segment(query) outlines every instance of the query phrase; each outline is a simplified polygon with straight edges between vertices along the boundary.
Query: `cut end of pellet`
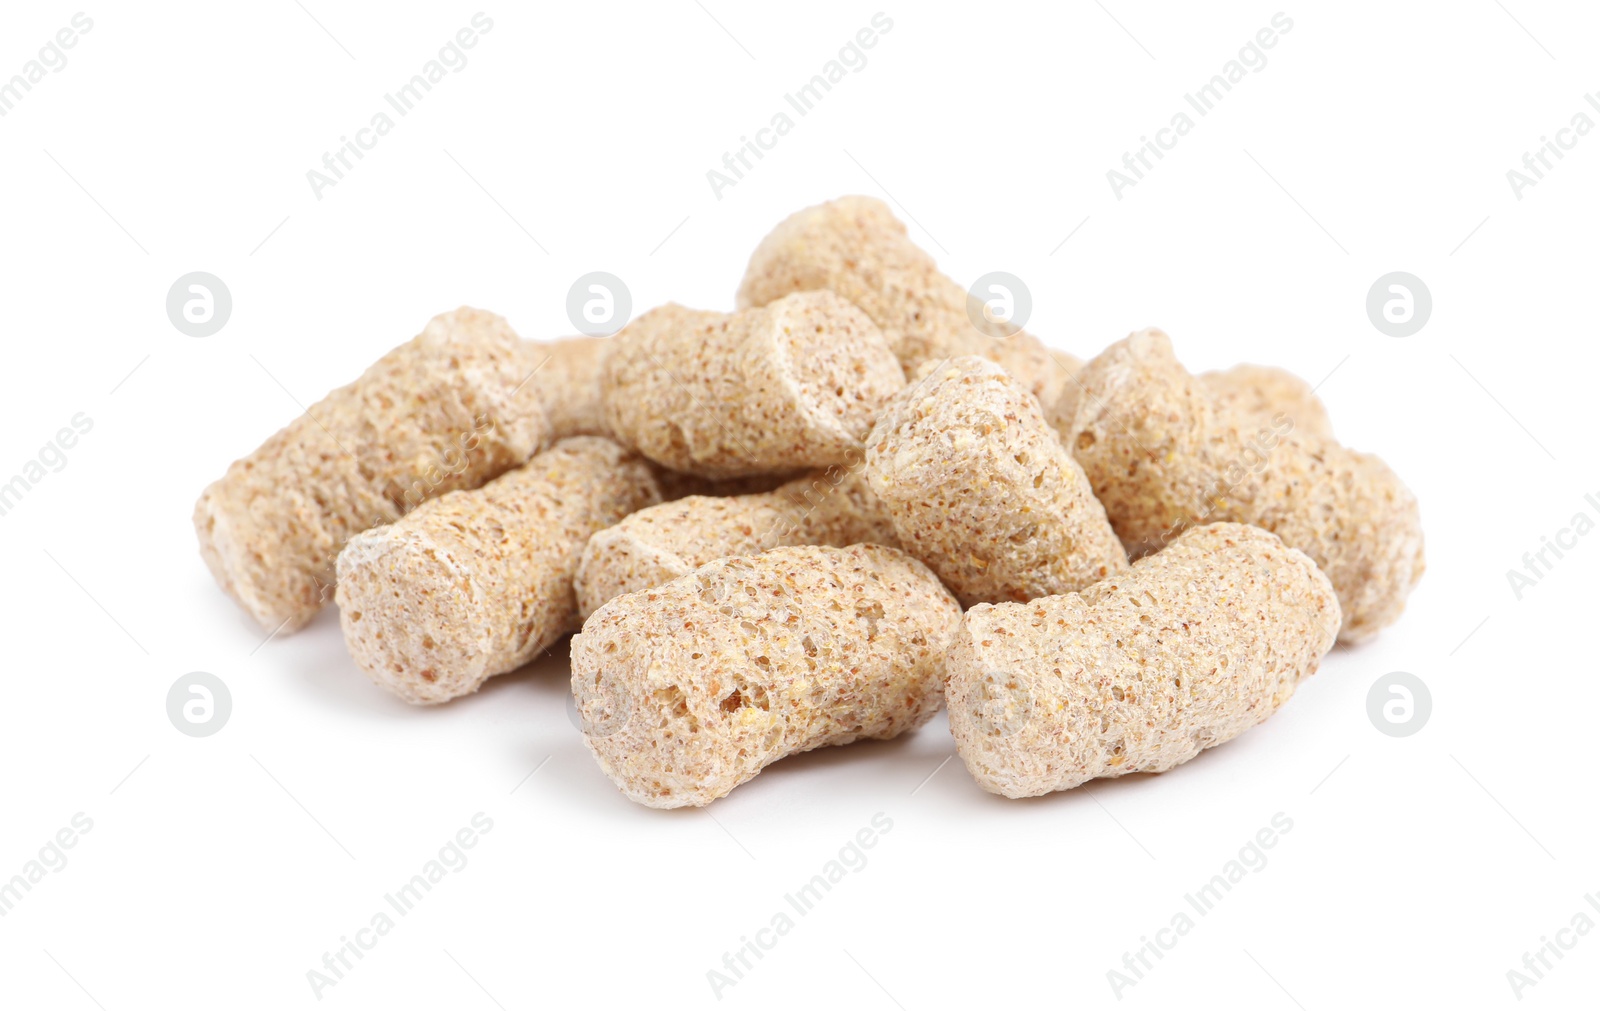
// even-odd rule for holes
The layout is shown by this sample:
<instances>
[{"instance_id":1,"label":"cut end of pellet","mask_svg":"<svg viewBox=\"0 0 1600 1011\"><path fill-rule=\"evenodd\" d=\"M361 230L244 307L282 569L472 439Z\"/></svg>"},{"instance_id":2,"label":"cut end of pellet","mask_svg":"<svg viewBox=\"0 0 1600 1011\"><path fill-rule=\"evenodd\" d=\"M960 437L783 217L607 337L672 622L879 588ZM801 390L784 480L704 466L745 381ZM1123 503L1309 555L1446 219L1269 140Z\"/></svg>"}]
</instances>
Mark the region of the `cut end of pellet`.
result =
<instances>
[{"instance_id":1,"label":"cut end of pellet","mask_svg":"<svg viewBox=\"0 0 1600 1011\"><path fill-rule=\"evenodd\" d=\"M385 526L353 538L338 558L338 600L342 630L353 661L375 681L412 704L437 704L476 690L487 678L488 643L483 635L463 635L463 630L485 629L486 618L474 583L443 549L408 531Z\"/></svg>"}]
</instances>

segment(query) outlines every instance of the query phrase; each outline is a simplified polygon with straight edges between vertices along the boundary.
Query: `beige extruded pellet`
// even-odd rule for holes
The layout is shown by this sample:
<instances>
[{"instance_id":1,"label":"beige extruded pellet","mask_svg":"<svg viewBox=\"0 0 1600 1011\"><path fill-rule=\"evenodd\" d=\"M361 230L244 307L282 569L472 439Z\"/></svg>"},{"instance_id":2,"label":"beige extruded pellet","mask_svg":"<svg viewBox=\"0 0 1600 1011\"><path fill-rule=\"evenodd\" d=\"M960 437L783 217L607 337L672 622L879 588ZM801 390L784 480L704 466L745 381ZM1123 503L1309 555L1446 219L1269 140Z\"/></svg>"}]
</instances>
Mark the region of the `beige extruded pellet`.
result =
<instances>
[{"instance_id":1,"label":"beige extruded pellet","mask_svg":"<svg viewBox=\"0 0 1600 1011\"><path fill-rule=\"evenodd\" d=\"M551 424L552 438L558 439L582 435L604 436L609 434L605 426L600 398L600 377L605 357L612 345L608 338L579 336L536 344L536 369L532 379Z\"/></svg>"},{"instance_id":2,"label":"beige extruded pellet","mask_svg":"<svg viewBox=\"0 0 1600 1011\"><path fill-rule=\"evenodd\" d=\"M1289 419L1293 431L1326 439L1333 439L1332 426L1325 407L1309 383L1290 372L1276 367L1250 364L1239 364L1229 369L1202 373L1197 377L1226 409L1235 409L1254 415L1271 425L1280 414Z\"/></svg>"},{"instance_id":3,"label":"beige extruded pellet","mask_svg":"<svg viewBox=\"0 0 1600 1011\"><path fill-rule=\"evenodd\" d=\"M868 542L898 548L899 543L879 500L869 487L860 468L835 467L807 475L768 493L721 498L694 496L644 509L593 535L585 549L575 577L580 612L585 618L614 597L668 583L717 558L756 554L775 547L812 544L839 547Z\"/></svg>"},{"instance_id":4,"label":"beige extruded pellet","mask_svg":"<svg viewBox=\"0 0 1600 1011\"><path fill-rule=\"evenodd\" d=\"M1190 526L1217 521L1246 522L1268 529L1312 558L1330 578L1345 616L1341 639L1360 641L1396 620L1424 569L1423 538L1416 498L1379 458L1347 449L1330 438L1263 419L1216 395L1177 362L1166 334L1146 329L1111 346L1079 372L1082 394L1068 393L1058 416L1072 419L1061 434L1088 476L1115 529L1135 557L1153 551Z\"/></svg>"},{"instance_id":5,"label":"beige extruded pellet","mask_svg":"<svg viewBox=\"0 0 1600 1011\"><path fill-rule=\"evenodd\" d=\"M331 597L337 555L351 536L374 526L392 522L419 503L451 490L476 487L525 461L549 441L549 423L529 378L540 357L497 315L465 307L433 318L419 336L384 355L352 384L336 389L247 457L235 462L199 498L193 516L202 555L216 580L263 628L286 632L302 627Z\"/></svg>"},{"instance_id":6,"label":"beige extruded pellet","mask_svg":"<svg viewBox=\"0 0 1600 1011\"><path fill-rule=\"evenodd\" d=\"M1240 364L1227 369L1201 373L1196 378L1208 388L1218 401L1254 416L1263 424L1283 426L1286 417L1291 430L1333 438L1332 426L1326 408L1309 383L1289 371L1277 367L1252 364ZM1075 389L1071 394L1065 393L1053 403L1043 404L1054 428L1064 436L1072 421L1070 414L1063 418L1062 411L1075 411L1078 394ZM1079 362L1069 383L1075 382L1076 373L1083 365Z\"/></svg>"},{"instance_id":7,"label":"beige extruded pellet","mask_svg":"<svg viewBox=\"0 0 1600 1011\"><path fill-rule=\"evenodd\" d=\"M960 619L960 607L927 568L895 549L874 545L843 547L795 546L716 561L663 586L617 597L594 613L571 643L572 682L587 744L606 773L630 799L655 808L702 806L730 792L773 762L795 753L865 738L888 739L922 724L940 707L943 652Z\"/></svg>"},{"instance_id":8,"label":"beige extruded pellet","mask_svg":"<svg viewBox=\"0 0 1600 1011\"><path fill-rule=\"evenodd\" d=\"M1170 769L1264 721L1284 703L1332 645L1341 619L1332 585L1310 559L1262 529L1240 524L1220 523L1190 529L1158 553L1135 562L1132 569L1078 592L1021 603L981 605L968 611L949 651L947 690L950 725L960 756L983 789L1017 799L1071 788L1094 778Z\"/></svg>"},{"instance_id":9,"label":"beige extruded pellet","mask_svg":"<svg viewBox=\"0 0 1600 1011\"><path fill-rule=\"evenodd\" d=\"M860 310L827 291L794 294L763 308L724 314L668 305L643 314L614 338L601 375L605 423L615 438L666 467L707 477L723 478L833 465L859 455L861 442L879 409L905 385L900 368L875 325Z\"/></svg>"},{"instance_id":10,"label":"beige extruded pellet","mask_svg":"<svg viewBox=\"0 0 1600 1011\"><path fill-rule=\"evenodd\" d=\"M589 536L633 511L661 501L650 464L611 441L593 436L565 439L523 466L476 490L456 492L428 502L394 524L356 535L339 556L337 597L346 644L354 661L374 680L413 704L439 703L477 690L488 677L518 668L579 624L572 575Z\"/></svg>"},{"instance_id":11,"label":"beige extruded pellet","mask_svg":"<svg viewBox=\"0 0 1600 1011\"><path fill-rule=\"evenodd\" d=\"M1013 332L977 313L985 328L980 332L968 310L968 292L938 270L932 257L909 239L905 225L880 201L866 196L848 196L794 213L774 228L753 253L737 295L739 307L761 306L796 291L830 290L859 306L879 326L910 379L920 363L972 353L1001 363L1045 404L1051 404L1079 361L1049 348L1026 331Z\"/></svg>"},{"instance_id":12,"label":"beige extruded pellet","mask_svg":"<svg viewBox=\"0 0 1600 1011\"><path fill-rule=\"evenodd\" d=\"M868 439L865 474L881 501L904 548L930 566L965 605L1003 600L1023 601L1080 588L1128 568L1127 558L1081 468L1061 444L1036 399L1000 366L976 356L964 356L944 362L910 387L883 413Z\"/></svg>"}]
</instances>

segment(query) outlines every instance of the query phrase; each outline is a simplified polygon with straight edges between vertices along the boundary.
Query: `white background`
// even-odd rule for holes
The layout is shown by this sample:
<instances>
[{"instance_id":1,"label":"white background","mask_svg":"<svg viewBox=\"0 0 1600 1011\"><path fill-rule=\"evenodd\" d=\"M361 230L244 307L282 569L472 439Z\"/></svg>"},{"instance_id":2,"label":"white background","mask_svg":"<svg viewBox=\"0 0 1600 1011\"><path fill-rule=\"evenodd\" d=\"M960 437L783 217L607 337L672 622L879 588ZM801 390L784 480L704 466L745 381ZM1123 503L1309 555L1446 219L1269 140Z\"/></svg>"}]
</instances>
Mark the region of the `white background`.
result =
<instances>
[{"instance_id":1,"label":"white background","mask_svg":"<svg viewBox=\"0 0 1600 1011\"><path fill-rule=\"evenodd\" d=\"M1600 496L1594 441L1596 133L1517 200L1505 172L1588 105L1600 13L1544 0L1285 7L1294 29L1143 181L1116 200L1105 174L1273 18L1275 4L985 3L964 11L885 6L893 30L745 179L715 198L705 176L880 10L858 4L742 5L726 0L485 7L494 29L344 180L315 199L305 174L472 19L476 5L269 0L254 4L108 4L56 71L0 119L5 372L0 479L10 478L79 411L94 427L0 524L7 662L1 737L0 879L18 872L79 811L94 827L0 923L0 1005L19 1008L282 1008L318 1005L306 976L479 811L494 821L471 856L321 999L329 1007L959 1007L1507 1007L1518 1003L1506 974L1600 892L1592 782L1597 686L1593 636L1600 536L1588 536L1518 601L1505 574ZM1136 327L1162 325L1195 371L1247 360L1284 365L1320 385L1342 439L1386 457L1422 500L1430 568L1402 621L1365 647L1336 651L1272 721L1176 770L1016 803L982 793L961 767L942 717L908 737L787 759L707 810L657 812L628 803L602 775L564 712L566 662L551 658L444 708L411 709L370 684L345 656L335 614L270 643L213 585L197 554L189 513L201 488L310 403L460 303L497 310L530 339L567 335L566 288L590 269L625 278L637 312L667 300L726 310L754 244L788 212L852 191L886 198L959 281L1007 269L1032 287L1032 332L1085 357ZM1119 1001L1106 975L1281 811L1294 825L1254 872ZM894 824L853 872L718 1001L707 976L880 811ZM163 310L168 286L192 269L218 274L233 292L233 317L215 337L182 336ZM1367 288L1392 269L1418 274L1433 292L1433 318L1414 337L1384 337L1365 316ZM234 714L217 736L191 740L167 722L168 686L198 669L230 686ZM1432 721L1409 739L1380 735L1365 715L1369 687L1399 669L1431 687ZM79 8L42 1L0 14L0 79L19 71ZM1587 935L1522 999L1526 1007L1574 1007L1600 985L1600 936Z\"/></svg>"}]
</instances>

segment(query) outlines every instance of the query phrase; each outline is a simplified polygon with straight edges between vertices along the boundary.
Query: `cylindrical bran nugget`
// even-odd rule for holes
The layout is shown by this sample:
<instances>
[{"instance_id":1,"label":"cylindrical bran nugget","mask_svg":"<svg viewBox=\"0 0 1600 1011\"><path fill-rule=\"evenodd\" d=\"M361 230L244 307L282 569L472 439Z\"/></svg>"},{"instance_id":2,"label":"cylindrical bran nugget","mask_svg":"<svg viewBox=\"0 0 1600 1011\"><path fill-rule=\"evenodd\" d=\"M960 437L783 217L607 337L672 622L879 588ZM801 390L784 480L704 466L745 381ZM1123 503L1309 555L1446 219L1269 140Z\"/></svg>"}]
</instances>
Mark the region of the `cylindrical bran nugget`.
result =
<instances>
[{"instance_id":1,"label":"cylindrical bran nugget","mask_svg":"<svg viewBox=\"0 0 1600 1011\"><path fill-rule=\"evenodd\" d=\"M1040 339L1025 331L1018 330L1007 337L1004 332L986 337L965 352L986 358L1001 365L1044 405L1054 401L1082 363L1076 356L1047 347Z\"/></svg>"},{"instance_id":2,"label":"cylindrical bran nugget","mask_svg":"<svg viewBox=\"0 0 1600 1011\"><path fill-rule=\"evenodd\" d=\"M1310 384L1287 370L1271 366L1251 364L1239 364L1227 369L1201 373L1196 378L1209 389L1218 401L1252 415L1264 425L1309 433L1325 438L1333 438L1332 427L1325 407ZM1076 373L1082 368L1083 362L1072 359L1071 377L1055 403L1042 403L1051 423L1064 438L1071 425L1080 393L1076 384ZM1070 356L1057 355L1065 361Z\"/></svg>"},{"instance_id":3,"label":"cylindrical bran nugget","mask_svg":"<svg viewBox=\"0 0 1600 1011\"><path fill-rule=\"evenodd\" d=\"M594 613L571 643L572 682L587 744L606 773L631 800L653 807L704 806L789 754L865 738L888 739L922 724L940 707L943 652L960 619L959 605L924 566L895 549L872 545L844 547L796 546L716 561L663 586L617 597Z\"/></svg>"},{"instance_id":4,"label":"cylindrical bran nugget","mask_svg":"<svg viewBox=\"0 0 1600 1011\"><path fill-rule=\"evenodd\" d=\"M1220 523L1191 529L1128 571L1076 592L1023 603L983 604L968 611L948 653L946 686L951 730L966 767L985 790L1016 799L1079 786L1090 779L1168 770L1262 722L1282 705L1332 646L1341 618L1333 587L1310 559L1262 529L1240 524Z\"/></svg>"},{"instance_id":5,"label":"cylindrical bran nugget","mask_svg":"<svg viewBox=\"0 0 1600 1011\"><path fill-rule=\"evenodd\" d=\"M1228 369L1205 372L1197 377L1225 408L1239 410L1272 424L1281 416L1288 419L1293 431L1328 439L1333 439L1332 426L1326 408L1309 383L1285 369L1255 364L1238 364Z\"/></svg>"},{"instance_id":6,"label":"cylindrical bran nugget","mask_svg":"<svg viewBox=\"0 0 1600 1011\"><path fill-rule=\"evenodd\" d=\"M468 307L435 317L417 337L387 353L352 384L334 390L249 456L237 461L199 497L193 516L202 555L216 580L263 628L287 632L302 627L331 598L336 556L351 536L377 525L390 523L421 502L452 490L475 487L524 462L549 441L549 424L529 376L540 358L499 316Z\"/></svg>"},{"instance_id":7,"label":"cylindrical bran nugget","mask_svg":"<svg viewBox=\"0 0 1600 1011\"><path fill-rule=\"evenodd\" d=\"M930 566L965 605L1002 600L1026 600L1080 588L1128 568L1127 558L1083 472L1049 426L1036 399L998 364L974 356L961 356L935 367L886 408L868 439L865 471L904 548Z\"/></svg>"},{"instance_id":8,"label":"cylindrical bran nugget","mask_svg":"<svg viewBox=\"0 0 1600 1011\"><path fill-rule=\"evenodd\" d=\"M879 408L904 386L902 372L875 325L858 309L827 291L792 295L763 308L725 314L666 305L640 316L618 335L602 369L602 400L606 425L616 438L666 467L707 477L724 478L831 465L859 455L861 442Z\"/></svg>"},{"instance_id":9,"label":"cylindrical bran nugget","mask_svg":"<svg viewBox=\"0 0 1600 1011\"><path fill-rule=\"evenodd\" d=\"M761 306L796 291L830 290L860 307L879 326L909 377L925 361L974 354L1000 362L1046 405L1053 402L1076 360L1052 351L1031 334L995 323L978 312L984 328L980 332L968 307L968 292L938 270L932 257L909 239L906 228L881 201L866 196L848 196L796 212L773 229L753 253L736 297L739 307Z\"/></svg>"},{"instance_id":10,"label":"cylindrical bran nugget","mask_svg":"<svg viewBox=\"0 0 1600 1011\"><path fill-rule=\"evenodd\" d=\"M532 379L550 422L553 439L583 435L608 436L601 409L600 380L604 359L611 346L608 338L580 336L535 344L535 371Z\"/></svg>"},{"instance_id":11,"label":"cylindrical bran nugget","mask_svg":"<svg viewBox=\"0 0 1600 1011\"><path fill-rule=\"evenodd\" d=\"M572 577L585 543L594 532L661 498L649 463L603 437L576 437L562 441L519 468L478 489L453 493L428 502L396 523L355 536L338 558L338 598L345 641L353 659L371 678L413 704L439 703L477 690L488 677L516 669L579 624Z\"/></svg>"},{"instance_id":12,"label":"cylindrical bran nugget","mask_svg":"<svg viewBox=\"0 0 1600 1011\"><path fill-rule=\"evenodd\" d=\"M665 584L719 558L755 554L777 547L811 544L844 547L862 542L899 547L891 524L860 470L840 467L814 472L768 493L721 498L699 496L689 497L644 509L593 535L585 549L575 577L580 612L585 617L616 596Z\"/></svg>"},{"instance_id":13,"label":"cylindrical bran nugget","mask_svg":"<svg viewBox=\"0 0 1600 1011\"><path fill-rule=\"evenodd\" d=\"M1135 557L1157 549L1189 526L1218 521L1244 522L1263 527L1312 558L1330 578L1345 616L1341 639L1359 642L1397 619L1424 569L1422 530L1416 498L1380 458L1344 448L1335 441L1286 424L1273 424L1214 394L1209 386L1190 375L1174 357L1169 339L1158 330L1144 330L1118 342L1090 362L1077 376L1084 390L1074 401L1064 440L1082 465L1117 532Z\"/></svg>"}]
</instances>

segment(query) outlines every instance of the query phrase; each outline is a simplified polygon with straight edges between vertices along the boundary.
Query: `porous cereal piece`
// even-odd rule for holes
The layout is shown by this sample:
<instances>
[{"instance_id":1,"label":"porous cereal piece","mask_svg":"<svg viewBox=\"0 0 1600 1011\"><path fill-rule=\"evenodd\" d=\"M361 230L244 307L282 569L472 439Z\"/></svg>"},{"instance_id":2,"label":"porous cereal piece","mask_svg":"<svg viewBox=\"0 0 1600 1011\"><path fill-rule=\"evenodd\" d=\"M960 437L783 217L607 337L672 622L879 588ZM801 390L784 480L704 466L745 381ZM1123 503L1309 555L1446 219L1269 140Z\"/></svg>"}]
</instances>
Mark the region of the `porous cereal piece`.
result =
<instances>
[{"instance_id":1,"label":"porous cereal piece","mask_svg":"<svg viewBox=\"0 0 1600 1011\"><path fill-rule=\"evenodd\" d=\"M1309 558L1260 528L1231 523L1191 528L1158 553L1141 559L1125 572L1077 592L1021 603L978 605L967 612L948 653L949 724L962 760L983 789L1016 799L1072 788L1094 778L1168 770L1262 722L1282 705L1331 647L1342 618L1333 587Z\"/></svg>"},{"instance_id":2,"label":"porous cereal piece","mask_svg":"<svg viewBox=\"0 0 1600 1011\"><path fill-rule=\"evenodd\" d=\"M374 681L414 704L440 703L475 691L490 677L522 666L579 624L572 577L584 545L592 534L635 510L661 501L648 462L599 436L563 440L519 468L478 489L452 493L426 503L396 523L355 536L339 556L337 597L346 644L353 659Z\"/></svg>"},{"instance_id":3,"label":"porous cereal piece","mask_svg":"<svg viewBox=\"0 0 1600 1011\"><path fill-rule=\"evenodd\" d=\"M608 338L580 336L536 343L537 368L531 381L536 387L551 424L553 438L558 439L582 435L605 436L609 434L604 422L600 396L600 377L605 357L612 345Z\"/></svg>"},{"instance_id":4,"label":"porous cereal piece","mask_svg":"<svg viewBox=\"0 0 1600 1011\"><path fill-rule=\"evenodd\" d=\"M594 612L571 643L572 683L586 741L604 771L630 799L654 808L708 805L786 755L865 738L887 739L921 725L940 707L943 652L960 619L959 605L924 566L895 549L874 545L780 547L758 555L720 559L663 586L620 596Z\"/></svg>"},{"instance_id":5,"label":"porous cereal piece","mask_svg":"<svg viewBox=\"0 0 1600 1011\"><path fill-rule=\"evenodd\" d=\"M1287 370L1270 366L1240 363L1228 369L1202 373L1197 378L1208 387L1220 403L1281 426L1280 416L1287 419L1291 430L1327 439L1333 439L1332 427L1326 408L1309 383Z\"/></svg>"},{"instance_id":6,"label":"porous cereal piece","mask_svg":"<svg viewBox=\"0 0 1600 1011\"><path fill-rule=\"evenodd\" d=\"M1207 387L1218 400L1256 417L1265 425L1310 433L1332 439L1332 426L1325 407L1310 384L1287 370L1271 366L1251 364L1239 364L1225 370L1215 370L1199 374L1196 378ZM1072 375L1055 402L1043 404L1053 426L1064 436L1070 427L1079 394L1075 376L1084 363L1073 359Z\"/></svg>"},{"instance_id":7,"label":"porous cereal piece","mask_svg":"<svg viewBox=\"0 0 1600 1011\"><path fill-rule=\"evenodd\" d=\"M864 196L848 196L794 213L773 229L754 251L737 294L739 307L761 306L796 291L830 290L860 307L882 331L910 379L920 363L972 353L1000 362L1046 405L1053 402L1078 360L1051 350L1031 334L994 322L979 312L980 330L968 310L968 292L936 268L933 258L909 239L905 225L879 200Z\"/></svg>"},{"instance_id":8,"label":"porous cereal piece","mask_svg":"<svg viewBox=\"0 0 1600 1011\"><path fill-rule=\"evenodd\" d=\"M719 558L755 554L777 547L809 544L842 547L860 543L900 546L889 520L858 467L818 470L768 493L721 498L694 496L640 510L589 538L575 576L580 612L585 618L614 597L667 583Z\"/></svg>"},{"instance_id":9,"label":"porous cereal piece","mask_svg":"<svg viewBox=\"0 0 1600 1011\"><path fill-rule=\"evenodd\" d=\"M1071 354L1050 348L1032 334L1019 330L1006 337L1003 332L984 338L965 353L978 355L999 364L1039 400L1041 405L1052 403L1082 364L1082 360Z\"/></svg>"},{"instance_id":10,"label":"porous cereal piece","mask_svg":"<svg viewBox=\"0 0 1600 1011\"><path fill-rule=\"evenodd\" d=\"M1127 569L1128 560L1081 468L1059 441L1035 398L999 365L972 355L945 361L903 392L883 413L867 441L866 474L904 548L932 568L965 606L987 601L1024 600L1077 589Z\"/></svg>"},{"instance_id":11,"label":"porous cereal piece","mask_svg":"<svg viewBox=\"0 0 1600 1011\"><path fill-rule=\"evenodd\" d=\"M465 307L433 318L419 336L387 353L351 384L334 390L204 490L193 516L202 556L219 585L265 629L288 633L306 624L332 596L336 557L350 537L371 527L392 522L423 501L452 490L476 487L524 462L549 441L549 423L529 378L540 357L497 315Z\"/></svg>"},{"instance_id":12,"label":"porous cereal piece","mask_svg":"<svg viewBox=\"0 0 1600 1011\"><path fill-rule=\"evenodd\" d=\"M1088 476L1117 533L1135 557L1158 549L1189 526L1218 521L1248 522L1271 531L1313 559L1330 578L1343 608L1342 640L1363 640L1397 619L1424 569L1423 536L1416 498L1380 458L1348 449L1306 428L1274 425L1189 374L1174 356L1168 336L1157 330L1144 330L1112 345L1078 373L1084 391L1059 416L1072 418L1061 435Z\"/></svg>"},{"instance_id":13,"label":"porous cereal piece","mask_svg":"<svg viewBox=\"0 0 1600 1011\"><path fill-rule=\"evenodd\" d=\"M645 313L616 336L601 373L604 419L614 437L664 466L705 477L726 478L832 465L859 454L861 442L880 407L905 385L901 371L876 326L860 310L827 291L791 295L763 308L725 314L667 305Z\"/></svg>"}]
</instances>

